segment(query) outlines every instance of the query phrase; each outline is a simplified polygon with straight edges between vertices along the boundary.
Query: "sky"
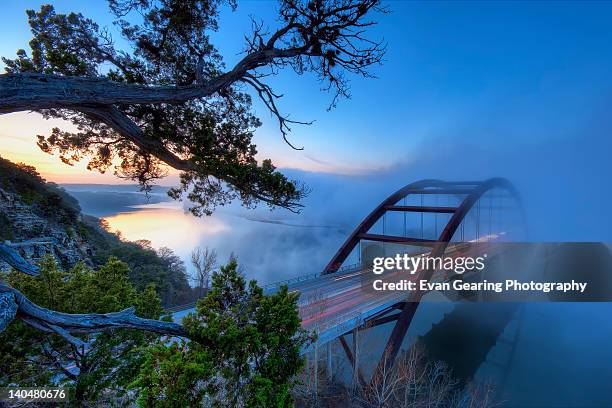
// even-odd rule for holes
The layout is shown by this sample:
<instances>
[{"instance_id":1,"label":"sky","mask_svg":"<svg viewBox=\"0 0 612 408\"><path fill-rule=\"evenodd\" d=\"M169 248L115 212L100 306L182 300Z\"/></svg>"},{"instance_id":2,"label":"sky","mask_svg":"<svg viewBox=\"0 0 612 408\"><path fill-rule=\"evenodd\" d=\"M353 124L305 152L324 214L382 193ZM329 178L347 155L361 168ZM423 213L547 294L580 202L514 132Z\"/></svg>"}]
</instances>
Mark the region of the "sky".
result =
<instances>
[{"instance_id":1,"label":"sky","mask_svg":"<svg viewBox=\"0 0 612 408\"><path fill-rule=\"evenodd\" d=\"M602 239L601 223L611 221L606 208L610 194L606 188L611 167L608 155L612 125L609 113L612 96L612 27L612 2L418 2L388 1L389 14L374 16L379 23L371 32L371 38L386 40L388 50L383 64L372 69L377 79L352 78L352 97L327 112L332 95L322 92L315 78L285 70L270 81L276 91L285 95L278 105L295 119L316 121L310 126L295 126L289 140L305 149L297 152L284 143L275 121L259 102L254 108L264 123L255 136L260 158L269 158L290 175L308 173L343 176L341 184L357 191L363 180L376 180L367 186L382 184L376 191L390 192L399 186L421 178L437 177L445 179L507 177L519 187L542 228L581 232L568 235L584 239ZM83 166L67 167L57 157L44 154L35 146L35 134L46 134L58 122L46 121L33 112L0 116L1 155L37 166L47 179L60 182L118 182L112 175L99 176L86 171ZM241 1L236 12L225 11L213 39L229 66L240 58L244 33L249 32L251 15L274 27L276 2ZM23 9L39 6L38 0L4 4L0 55L12 56L17 48L26 47L30 37ZM104 1L82 2L55 1L58 12L81 11L104 26L112 23ZM161 182L170 186L176 179L172 176Z\"/></svg>"},{"instance_id":2,"label":"sky","mask_svg":"<svg viewBox=\"0 0 612 408\"><path fill-rule=\"evenodd\" d=\"M254 106L264 125L254 135L261 158L270 157L288 176L305 181L313 190L301 215L261 208L249 213L230 206L197 221L158 205L163 217L151 210L116 216L112 221L133 239L160 237L184 259L194 245L215 247L223 258L233 251L252 275L266 282L301 273L318 272L352 230L380 201L401 186L425 177L451 180L507 177L518 189L525 205L531 239L541 241L612 241L612 192L610 188L612 136L612 2L497 1L450 2L386 1L391 13L375 17L379 22L371 37L385 39L388 50L383 64L372 69L377 79L352 78L352 97L327 112L332 96L321 91L315 78L284 71L270 81L277 92L285 94L278 106L297 120L315 120L312 126L295 126L289 140L305 149L297 152L284 143L273 118L259 102ZM525 399L535 399L536 393L551 395L560 403L599 397L595 389L608 391L609 375L609 305L601 304L532 305L528 329L514 384ZM115 176L90 173L82 166L69 167L35 147L35 135L48 133L53 126L68 126L57 121L46 121L33 112L0 116L0 156L34 165L48 180L66 183L117 183ZM273 26L276 2L241 1L236 12L224 12L214 42L229 66L240 58L244 34L250 30L250 14ZM41 1L24 0L2 4L0 55L11 57L30 40L24 9L40 7ZM54 1L59 12L78 11L106 26L112 22L104 1ZM161 184L172 185L177 179L172 175Z\"/></svg>"}]
</instances>

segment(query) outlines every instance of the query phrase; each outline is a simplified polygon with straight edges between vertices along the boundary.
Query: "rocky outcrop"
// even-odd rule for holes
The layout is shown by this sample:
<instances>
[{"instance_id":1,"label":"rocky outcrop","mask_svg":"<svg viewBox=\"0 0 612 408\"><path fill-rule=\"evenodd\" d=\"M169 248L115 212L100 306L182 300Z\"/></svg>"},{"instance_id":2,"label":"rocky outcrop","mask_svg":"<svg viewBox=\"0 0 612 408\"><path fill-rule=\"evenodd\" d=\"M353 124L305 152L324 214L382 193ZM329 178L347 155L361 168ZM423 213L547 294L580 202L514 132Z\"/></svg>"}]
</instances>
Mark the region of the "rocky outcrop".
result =
<instances>
[{"instance_id":1,"label":"rocky outcrop","mask_svg":"<svg viewBox=\"0 0 612 408\"><path fill-rule=\"evenodd\" d=\"M15 317L17 310L17 305L15 301L13 293L0 293L0 332L2 332L11 322Z\"/></svg>"},{"instance_id":2,"label":"rocky outcrop","mask_svg":"<svg viewBox=\"0 0 612 408\"><path fill-rule=\"evenodd\" d=\"M2 226L3 231L9 231L4 236L10 238L4 242L27 260L34 263L38 262L47 254L52 255L63 268L70 268L80 261L91 263L90 259L93 254L93 249L79 232L78 225L63 225L47 217L42 216L37 213L33 205L28 204L27 200L15 193L9 192L0 188L0 222L6 224ZM0 270L10 270L9 265L0 261Z\"/></svg>"}]
</instances>

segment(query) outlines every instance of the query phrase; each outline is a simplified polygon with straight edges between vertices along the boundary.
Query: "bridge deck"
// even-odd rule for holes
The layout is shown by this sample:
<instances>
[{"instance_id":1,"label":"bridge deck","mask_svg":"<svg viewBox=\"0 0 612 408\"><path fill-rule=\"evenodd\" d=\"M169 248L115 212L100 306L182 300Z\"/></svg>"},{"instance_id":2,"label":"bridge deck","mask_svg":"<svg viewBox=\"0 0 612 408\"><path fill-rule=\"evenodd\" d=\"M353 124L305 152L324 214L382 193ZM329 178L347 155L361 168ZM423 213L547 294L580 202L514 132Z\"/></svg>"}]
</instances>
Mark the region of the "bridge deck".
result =
<instances>
[{"instance_id":1,"label":"bridge deck","mask_svg":"<svg viewBox=\"0 0 612 408\"><path fill-rule=\"evenodd\" d=\"M358 267L331 274L315 276L308 279L286 283L290 292L298 291L300 295L298 306L303 328L310 331L316 331L318 335L317 345L322 345L334 339L360 325L369 318L383 311L388 310L406 299L406 292L398 291L388 291L374 292L361 287L377 277L370 270ZM178 322L187 314L194 311L194 307L173 313L174 320ZM274 293L282 283L266 286L265 291L266 295ZM403 271L403 279L409 279L412 275Z\"/></svg>"},{"instance_id":2,"label":"bridge deck","mask_svg":"<svg viewBox=\"0 0 612 408\"><path fill-rule=\"evenodd\" d=\"M427 253L437 256L443 256L456 233L460 233L460 242L488 242L497 238L496 232L505 228L493 228L493 195L489 194L488 206L482 208L480 201L482 197L497 190L503 190L511 197L517 198L515 190L506 179L494 178L481 182L446 182L438 180L423 180L407 185L393 193L378 205L355 229L325 267L323 274L299 278L284 282L292 292L300 292L299 311L303 328L318 333L317 345L322 345L388 312L402 302L407 301L410 294L405 291L373 291L371 282L379 277L368 270L360 267L339 269L362 241L377 242L418 247L411 256ZM403 224L404 232L403 236L385 234L386 212L420 213L420 238L407 234L406 217ZM385 353L378 366L388 359L394 359L405 336L417 308L402 308L401 317L391 333L387 345L389 353ZM445 213L451 215L440 231L437 225L437 218L434 218L434 239L424 239L424 213ZM385 272L385 281L416 280L422 278L429 280L433 277L431 270L426 270L421 277L405 271ZM476 221L473 241L465 237L465 220L472 208L476 209L469 221ZM179 320L193 308L174 313L175 320ZM382 234L374 233L373 227L382 219ZM279 284L265 287L265 292L269 294L279 289ZM488 220L489 234L483 236L484 224ZM488 218L481 218L481 209L488 210ZM447 196L443 206L438 205L440 196ZM419 302L423 294L415 293L414 301ZM386 316L381 320L390 321L394 316ZM408 202L414 196L418 197L417 201ZM423 196L436 196L432 201ZM443 274L438 280L447 280Z\"/></svg>"},{"instance_id":3,"label":"bridge deck","mask_svg":"<svg viewBox=\"0 0 612 408\"><path fill-rule=\"evenodd\" d=\"M379 279L379 275L372 273L371 269L364 268L360 265L351 265L331 274L319 274L296 278L271 284L264 287L264 293L269 294L275 293L281 285L287 285L290 292L300 292L300 297L298 303L300 316L303 328L309 331L315 331L318 335L317 345L321 346L384 312L389 311L400 303L407 300L409 293L405 291L376 291L372 290L372 284L375 279ZM406 270L384 271L386 282L399 281L403 279L410 280L419 280L419 274L411 274ZM475 256L486 247L486 244L467 249L461 245L451 245L445 255L470 255ZM174 320L178 322L187 314L194 311L194 306L173 313ZM433 277L432 281L439 281L446 280L446 274ZM412 256L428 253L421 250L413 252Z\"/></svg>"}]
</instances>

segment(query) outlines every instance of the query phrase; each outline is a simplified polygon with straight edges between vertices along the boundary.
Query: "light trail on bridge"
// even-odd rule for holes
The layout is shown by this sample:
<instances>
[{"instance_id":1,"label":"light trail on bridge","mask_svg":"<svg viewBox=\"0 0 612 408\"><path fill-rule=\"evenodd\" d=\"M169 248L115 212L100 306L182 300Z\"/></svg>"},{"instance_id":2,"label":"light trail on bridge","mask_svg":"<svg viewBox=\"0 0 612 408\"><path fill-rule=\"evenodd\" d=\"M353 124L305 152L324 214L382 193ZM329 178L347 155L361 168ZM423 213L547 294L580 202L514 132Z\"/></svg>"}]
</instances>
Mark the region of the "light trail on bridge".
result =
<instances>
[{"instance_id":1,"label":"light trail on bridge","mask_svg":"<svg viewBox=\"0 0 612 408\"><path fill-rule=\"evenodd\" d=\"M525 224L517 193L506 179L495 178L484 181L448 182L436 180L424 180L410 184L395 192L379 204L357 227L335 254L324 269L323 273L294 278L264 287L264 293L273 294L284 284L290 292L299 292L299 312L303 328L317 334L317 342L309 348L321 346L358 328L362 328L396 321L388 342L380 364L386 359L394 359L420 302L427 291L374 291L371 284L380 277L373 273L371 268L361 266L370 264L373 253L387 253L386 245L391 245L402 253L412 256L432 255L432 257L465 255L463 246L467 243L484 243L496 241L508 232L503 226L503 219L496 212L510 208L519 209L519 217ZM387 279L414 281L420 280L443 281L451 278L447 271L441 272L428 269L419 271L393 270L384 272ZM393 235L388 232L387 213L403 215L403 235ZM360 264L351 266L342 266L354 251L359 251ZM416 214L418 226L409 230L407 226L407 214ZM192 304L190 309L177 311L172 315L177 322L194 309ZM426 214L432 222L426 235ZM374 231L382 223L382 233ZM475 222L474 226L467 225L468 221ZM506 204L514 199L514 206ZM344 347L350 360L351 355ZM363 252L366 247L367 257ZM471 233L473 238L466 237Z\"/></svg>"}]
</instances>

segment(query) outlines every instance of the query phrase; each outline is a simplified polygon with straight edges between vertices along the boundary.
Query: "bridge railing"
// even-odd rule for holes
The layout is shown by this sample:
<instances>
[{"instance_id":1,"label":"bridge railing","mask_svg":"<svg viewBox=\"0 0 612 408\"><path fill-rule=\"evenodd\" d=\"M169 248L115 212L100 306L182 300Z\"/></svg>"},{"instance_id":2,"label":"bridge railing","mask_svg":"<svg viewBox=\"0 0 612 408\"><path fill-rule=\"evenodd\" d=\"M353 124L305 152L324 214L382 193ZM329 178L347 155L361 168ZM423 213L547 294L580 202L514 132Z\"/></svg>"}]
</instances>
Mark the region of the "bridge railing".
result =
<instances>
[{"instance_id":1,"label":"bridge railing","mask_svg":"<svg viewBox=\"0 0 612 408\"><path fill-rule=\"evenodd\" d=\"M286 285L288 286L292 284L306 281L316 279L322 276L326 276L330 277L340 275L348 272L360 270L362 266L359 262L354 264L346 265L340 268L332 274L328 274L324 275L321 272L312 274L298 276L280 281L270 283L263 286L264 291L267 292L271 290L278 290L281 286Z\"/></svg>"},{"instance_id":2,"label":"bridge railing","mask_svg":"<svg viewBox=\"0 0 612 408\"><path fill-rule=\"evenodd\" d=\"M302 275L287 279L267 284L262 287L265 293L273 293L278 290L281 286L285 285L289 286L289 285L318 278L322 276L331 277L354 271L360 270L362 267L361 263L356 263L354 264L345 265L332 274L323 275L322 273L317 273L305 275ZM196 302L189 302L191 303L166 308L165 311L170 313L174 313L186 310L195 307Z\"/></svg>"}]
</instances>

